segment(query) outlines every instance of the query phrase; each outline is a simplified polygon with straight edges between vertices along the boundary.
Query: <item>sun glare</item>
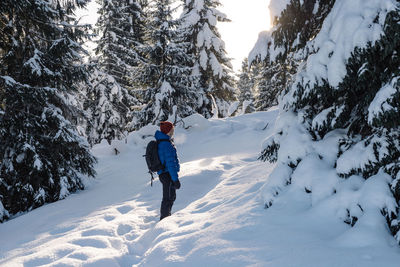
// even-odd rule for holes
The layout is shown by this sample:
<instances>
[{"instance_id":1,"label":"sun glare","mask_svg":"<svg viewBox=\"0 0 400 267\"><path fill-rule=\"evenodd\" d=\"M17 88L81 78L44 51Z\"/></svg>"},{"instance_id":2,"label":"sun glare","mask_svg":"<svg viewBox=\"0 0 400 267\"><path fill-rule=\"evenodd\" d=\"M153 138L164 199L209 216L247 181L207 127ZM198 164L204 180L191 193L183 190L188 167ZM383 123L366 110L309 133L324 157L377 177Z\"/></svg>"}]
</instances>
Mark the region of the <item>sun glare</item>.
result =
<instances>
[{"instance_id":1,"label":"sun glare","mask_svg":"<svg viewBox=\"0 0 400 267\"><path fill-rule=\"evenodd\" d=\"M223 5L221 9L233 21L229 23L220 23L218 27L219 27L222 37L225 42L227 52L229 57L233 58L232 62L234 70L237 71L241 68L241 63L244 58L248 56L248 54L253 47L257 40L258 34L262 31L268 30L271 26L271 24L268 7L269 0L248 0L244 1L234 0L219 0Z\"/></svg>"}]
</instances>

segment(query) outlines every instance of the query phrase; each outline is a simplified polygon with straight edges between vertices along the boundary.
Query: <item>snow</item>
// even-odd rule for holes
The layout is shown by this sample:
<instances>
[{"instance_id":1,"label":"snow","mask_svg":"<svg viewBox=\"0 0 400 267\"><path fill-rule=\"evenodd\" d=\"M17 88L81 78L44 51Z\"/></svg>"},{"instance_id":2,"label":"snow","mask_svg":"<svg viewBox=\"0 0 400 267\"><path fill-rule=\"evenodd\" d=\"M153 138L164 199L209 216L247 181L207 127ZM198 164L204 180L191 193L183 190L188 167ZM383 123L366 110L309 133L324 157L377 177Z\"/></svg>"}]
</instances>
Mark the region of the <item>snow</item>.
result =
<instances>
[{"instance_id":1,"label":"snow","mask_svg":"<svg viewBox=\"0 0 400 267\"><path fill-rule=\"evenodd\" d=\"M284 47L275 47L274 39L271 36L271 34L274 30L274 28L268 31L264 31L259 33L258 39L253 48L250 52L248 56L248 60L250 65L253 61L260 60L264 60L268 57L269 62L271 62L275 61L276 57L284 51Z\"/></svg>"},{"instance_id":2,"label":"snow","mask_svg":"<svg viewBox=\"0 0 400 267\"><path fill-rule=\"evenodd\" d=\"M170 84L169 82L165 81L164 80L160 88L160 93L163 95L168 95L168 96L174 92L174 90Z\"/></svg>"},{"instance_id":3,"label":"snow","mask_svg":"<svg viewBox=\"0 0 400 267\"><path fill-rule=\"evenodd\" d=\"M241 101L234 101L229 107L227 115L229 117L233 115L238 109L240 102Z\"/></svg>"},{"instance_id":4,"label":"snow","mask_svg":"<svg viewBox=\"0 0 400 267\"><path fill-rule=\"evenodd\" d=\"M212 111L213 117L211 118L217 119L219 116L218 106L215 99L212 95L210 95L212 102Z\"/></svg>"},{"instance_id":5,"label":"snow","mask_svg":"<svg viewBox=\"0 0 400 267\"><path fill-rule=\"evenodd\" d=\"M241 115L245 114L246 110L248 107L250 105L254 102L250 100L245 100L244 102L243 100L242 107Z\"/></svg>"},{"instance_id":6,"label":"snow","mask_svg":"<svg viewBox=\"0 0 400 267\"><path fill-rule=\"evenodd\" d=\"M211 66L212 71L213 69L213 76L217 77L222 78L223 74L224 74L223 70L223 66L222 66L213 52L210 52L209 57L211 58L209 59Z\"/></svg>"},{"instance_id":7,"label":"snow","mask_svg":"<svg viewBox=\"0 0 400 267\"><path fill-rule=\"evenodd\" d=\"M0 76L0 78L4 80L4 82L8 85L12 85L17 83L12 77L8 76Z\"/></svg>"},{"instance_id":8,"label":"snow","mask_svg":"<svg viewBox=\"0 0 400 267\"><path fill-rule=\"evenodd\" d=\"M200 65L203 70L206 70L207 69L208 57L207 53L204 48L200 52Z\"/></svg>"},{"instance_id":9,"label":"snow","mask_svg":"<svg viewBox=\"0 0 400 267\"><path fill-rule=\"evenodd\" d=\"M367 140L360 141L340 155L339 148L345 134L344 129L339 129L326 134L322 140L314 141L307 129L307 125L317 127L330 110L323 113L313 121L307 122L302 113L296 114L290 111L281 110L270 136L263 142L263 148L279 146L276 158L277 163L261 190L263 202L266 208L273 209L282 201L291 205L296 205L296 198L287 199L285 194L302 197L304 206L299 208L306 209L308 214L318 213L322 216L331 220L345 222L353 227L336 235L333 242L334 246L357 248L366 247L380 243L396 244L389 231L386 220L382 213L390 214L395 213L398 207L389 186L392 178L381 170L377 175L365 178L355 176L340 178L344 175L350 176L353 171L364 171L369 166L383 159L388 153L390 145L383 136L373 136ZM344 264L344 266L354 266L351 264Z\"/></svg>"},{"instance_id":10,"label":"snow","mask_svg":"<svg viewBox=\"0 0 400 267\"><path fill-rule=\"evenodd\" d=\"M331 11L325 20L319 33L308 45L311 51L315 51L315 54L309 56L307 60L305 70L299 73L293 86L294 90L300 82L304 84L310 83L310 85L320 83L322 79L326 79L332 87L337 87L346 75L346 66L347 60L351 55L355 47L366 47L368 42L374 42L378 40L383 32L383 26L386 15L395 8L395 3L391 0L355 0L353 1L342 0L336 1Z\"/></svg>"},{"instance_id":11,"label":"snow","mask_svg":"<svg viewBox=\"0 0 400 267\"><path fill-rule=\"evenodd\" d=\"M43 165L42 161L37 157L39 156L35 156L35 160L33 164L33 168L38 169L36 170L41 170Z\"/></svg>"},{"instance_id":12,"label":"snow","mask_svg":"<svg viewBox=\"0 0 400 267\"><path fill-rule=\"evenodd\" d=\"M338 173L345 174L349 173L353 170L359 170L364 171L366 168L366 166L382 161L389 153L388 151L391 144L385 140L385 137L371 136L373 137L365 141L361 141L357 143L344 152L337 160L337 168Z\"/></svg>"},{"instance_id":13,"label":"snow","mask_svg":"<svg viewBox=\"0 0 400 267\"><path fill-rule=\"evenodd\" d=\"M251 50L249 54L248 59L249 64L250 64L254 61L255 61L259 56L260 60L264 60L268 54L269 44L272 40L270 31L264 31L259 33L258 39L252 50Z\"/></svg>"},{"instance_id":14,"label":"snow","mask_svg":"<svg viewBox=\"0 0 400 267\"><path fill-rule=\"evenodd\" d=\"M396 89L396 85L398 81L398 77L392 80L390 84L387 84L380 89L375 96L375 97L368 108L368 123L371 125L374 119L379 118L379 115L383 114L385 112L395 109L390 103L394 95L397 91Z\"/></svg>"},{"instance_id":15,"label":"snow","mask_svg":"<svg viewBox=\"0 0 400 267\"><path fill-rule=\"evenodd\" d=\"M28 60L24 63L24 67L28 67L28 65L30 69L32 74L36 74L37 76L41 76L42 74L41 70L42 68L41 58L43 55L44 54L37 49L34 50L34 55Z\"/></svg>"},{"instance_id":16,"label":"snow","mask_svg":"<svg viewBox=\"0 0 400 267\"><path fill-rule=\"evenodd\" d=\"M290 2L290 0L270 0L269 6L268 6L270 14L270 16L273 20L275 17L279 17L282 12Z\"/></svg>"},{"instance_id":17,"label":"snow","mask_svg":"<svg viewBox=\"0 0 400 267\"><path fill-rule=\"evenodd\" d=\"M400 250L388 230L380 209L392 210L396 207L387 184L390 178L382 172L367 180L354 176L347 179L338 178L333 171L329 157L320 158L320 152L327 154L336 153L329 146L338 138L334 133L318 142L292 175L292 169L280 161L276 165L257 161L262 140L273 132L274 127L286 127L281 124L274 125L279 111L274 108L269 111L222 119L205 119L197 114L184 119L185 128L177 126L175 134L175 142L182 165L180 175L182 187L178 192L172 216L159 222L159 210L161 198L161 185L157 180L151 188L143 156L146 145L158 127L150 125L128 136L127 143L120 141L114 143L122 153L114 155L113 147L103 143L94 147L93 152L99 159L97 179L88 182L86 190L72 195L63 200L43 206L0 225L0 266L283 266L372 266L396 267L400 259ZM264 210L263 191L274 187L280 193L270 208ZM360 217L353 228L344 223L339 217L347 218L346 209ZM312 197L304 191L303 185L312 190L318 188L321 193ZM288 187L281 183L282 178L291 177L296 186ZM280 114L288 121L300 121L299 117ZM301 134L301 128L292 128L292 135ZM5 212L0 201L0 213ZM304 154L304 151L288 155ZM333 195L332 188L338 192Z\"/></svg>"},{"instance_id":18,"label":"snow","mask_svg":"<svg viewBox=\"0 0 400 267\"><path fill-rule=\"evenodd\" d=\"M7 216L9 215L7 211L5 210L3 205L0 199L0 218L4 218L2 217Z\"/></svg>"},{"instance_id":19,"label":"snow","mask_svg":"<svg viewBox=\"0 0 400 267\"><path fill-rule=\"evenodd\" d=\"M315 129L322 128L320 127L324 126L324 122L326 122L328 116L334 109L335 108L331 107L329 108L328 108L319 113L313 120L312 123L312 127Z\"/></svg>"}]
</instances>

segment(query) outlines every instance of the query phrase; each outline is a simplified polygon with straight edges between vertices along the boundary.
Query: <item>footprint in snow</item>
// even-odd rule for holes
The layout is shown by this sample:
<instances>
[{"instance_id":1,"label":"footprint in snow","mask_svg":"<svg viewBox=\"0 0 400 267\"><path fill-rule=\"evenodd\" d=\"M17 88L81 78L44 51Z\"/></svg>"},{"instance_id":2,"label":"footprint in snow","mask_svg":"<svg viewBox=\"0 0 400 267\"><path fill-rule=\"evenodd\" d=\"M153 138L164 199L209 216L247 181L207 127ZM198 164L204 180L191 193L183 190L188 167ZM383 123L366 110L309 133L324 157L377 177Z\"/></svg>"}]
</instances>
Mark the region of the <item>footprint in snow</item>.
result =
<instances>
[{"instance_id":1,"label":"footprint in snow","mask_svg":"<svg viewBox=\"0 0 400 267\"><path fill-rule=\"evenodd\" d=\"M189 221L185 222L179 226L182 227L187 226L193 224L194 221Z\"/></svg>"},{"instance_id":2,"label":"footprint in snow","mask_svg":"<svg viewBox=\"0 0 400 267\"><path fill-rule=\"evenodd\" d=\"M39 257L37 258L31 259L25 262L24 263L24 267L31 267L44 265L48 264L52 262L52 259L49 257Z\"/></svg>"},{"instance_id":3,"label":"footprint in snow","mask_svg":"<svg viewBox=\"0 0 400 267\"><path fill-rule=\"evenodd\" d=\"M229 170L233 168L234 166L230 164L224 163L220 164L223 166L225 170Z\"/></svg>"},{"instance_id":4,"label":"footprint in snow","mask_svg":"<svg viewBox=\"0 0 400 267\"><path fill-rule=\"evenodd\" d=\"M126 240L131 241L135 240L139 235L134 233L129 233L124 236Z\"/></svg>"},{"instance_id":5,"label":"footprint in snow","mask_svg":"<svg viewBox=\"0 0 400 267\"><path fill-rule=\"evenodd\" d=\"M102 248L106 248L108 247L107 243L101 240L92 238L86 238L82 239L78 239L71 242L73 244L83 247L87 247Z\"/></svg>"},{"instance_id":6,"label":"footprint in snow","mask_svg":"<svg viewBox=\"0 0 400 267\"><path fill-rule=\"evenodd\" d=\"M216 203L204 203L202 204L197 207L198 209L193 211L193 213L202 213L208 211L209 211L214 208L218 206L218 204Z\"/></svg>"},{"instance_id":7,"label":"footprint in snow","mask_svg":"<svg viewBox=\"0 0 400 267\"><path fill-rule=\"evenodd\" d=\"M118 226L117 233L121 236L126 234L132 231L133 230L132 226L126 224L122 224Z\"/></svg>"},{"instance_id":8,"label":"footprint in snow","mask_svg":"<svg viewBox=\"0 0 400 267\"><path fill-rule=\"evenodd\" d=\"M69 226L65 227L60 227L50 232L51 235L58 235L66 233L73 230L74 228L75 230L75 226Z\"/></svg>"},{"instance_id":9,"label":"footprint in snow","mask_svg":"<svg viewBox=\"0 0 400 267\"><path fill-rule=\"evenodd\" d=\"M117 209L121 214L125 214L131 211L132 209L133 211L133 207L128 205L123 206L117 208Z\"/></svg>"},{"instance_id":10,"label":"footprint in snow","mask_svg":"<svg viewBox=\"0 0 400 267\"><path fill-rule=\"evenodd\" d=\"M76 259L80 260L85 261L89 259L89 256L83 253L81 253L77 252L79 253L74 253L68 256L70 258Z\"/></svg>"},{"instance_id":11,"label":"footprint in snow","mask_svg":"<svg viewBox=\"0 0 400 267\"><path fill-rule=\"evenodd\" d=\"M104 220L109 222L110 221L114 220L115 218L115 216L106 215L108 216L104 216Z\"/></svg>"},{"instance_id":12,"label":"footprint in snow","mask_svg":"<svg viewBox=\"0 0 400 267\"><path fill-rule=\"evenodd\" d=\"M98 236L113 236L113 233L108 230L104 229L93 229L91 230L87 230L81 233L82 238L83 237Z\"/></svg>"},{"instance_id":13,"label":"footprint in snow","mask_svg":"<svg viewBox=\"0 0 400 267\"><path fill-rule=\"evenodd\" d=\"M150 223L159 221L159 217L157 216L146 216L143 218L143 222L146 223Z\"/></svg>"}]
</instances>

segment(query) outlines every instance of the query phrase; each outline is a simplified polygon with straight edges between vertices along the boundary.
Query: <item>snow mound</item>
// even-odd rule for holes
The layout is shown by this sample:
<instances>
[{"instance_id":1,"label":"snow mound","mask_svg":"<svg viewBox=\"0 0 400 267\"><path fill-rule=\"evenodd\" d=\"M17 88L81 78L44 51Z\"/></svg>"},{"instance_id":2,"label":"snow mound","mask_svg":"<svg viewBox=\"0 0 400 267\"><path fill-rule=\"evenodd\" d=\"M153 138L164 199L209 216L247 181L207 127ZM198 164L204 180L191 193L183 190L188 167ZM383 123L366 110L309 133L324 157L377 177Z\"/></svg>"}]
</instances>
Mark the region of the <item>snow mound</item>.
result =
<instances>
[{"instance_id":1,"label":"snow mound","mask_svg":"<svg viewBox=\"0 0 400 267\"><path fill-rule=\"evenodd\" d=\"M354 175L346 179L340 177L360 168L367 162L372 163L379 160L385 153L389 145L380 149L380 154L374 155L372 148L378 144L386 144L378 137L374 137L367 142L362 141L346 151L338 158L339 150L339 144L343 138L343 130L332 131L319 141L314 141L309 133L305 128L304 119L301 113L281 112L275 124L274 134L270 135L263 143L263 148L278 146L278 150L276 159L277 163L261 190L261 194L265 207L270 209L279 204L289 194L303 199L303 208L321 216L330 215L332 221L341 221L354 227L351 230L341 233L335 241L336 246L355 247L372 246L374 242L394 244L395 240L390 234L385 218L382 214L395 214L398 206L391 192L389 184L392 179L389 175L381 171L377 174L366 179ZM365 233L376 228L374 232L369 235ZM292 199L292 204L298 200Z\"/></svg>"}]
</instances>

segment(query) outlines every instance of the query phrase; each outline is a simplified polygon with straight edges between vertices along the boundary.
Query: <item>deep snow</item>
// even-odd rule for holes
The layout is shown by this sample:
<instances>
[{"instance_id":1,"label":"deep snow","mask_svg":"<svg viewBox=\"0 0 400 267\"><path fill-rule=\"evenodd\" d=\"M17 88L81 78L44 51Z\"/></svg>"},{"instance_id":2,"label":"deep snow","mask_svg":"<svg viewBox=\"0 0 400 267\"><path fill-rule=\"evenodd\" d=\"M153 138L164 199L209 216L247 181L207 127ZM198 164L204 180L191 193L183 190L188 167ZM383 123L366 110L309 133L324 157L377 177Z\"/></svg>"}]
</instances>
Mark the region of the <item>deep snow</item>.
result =
<instances>
[{"instance_id":1,"label":"deep snow","mask_svg":"<svg viewBox=\"0 0 400 267\"><path fill-rule=\"evenodd\" d=\"M88 188L61 201L44 206L0 225L0 266L208 266L398 266L400 261L400 250L387 229L368 227L354 229L337 218L328 201L314 207L309 194L288 187L284 188L272 207L265 209L262 194L262 186L275 166L257 160L263 139L271 133L278 113L275 108L267 112L255 113L222 120L214 119L208 121L198 116L187 119L185 126L192 125L190 129L177 128L175 139L181 163L181 189L177 191L177 197L172 216L159 222L159 209L161 198L161 186L157 179L151 188L143 156L144 148L156 128L148 127L130 135L126 141L113 144L122 152L114 156L112 147L102 143L92 150L99 159L97 179L88 183ZM350 181L354 186L358 181Z\"/></svg>"}]
</instances>

